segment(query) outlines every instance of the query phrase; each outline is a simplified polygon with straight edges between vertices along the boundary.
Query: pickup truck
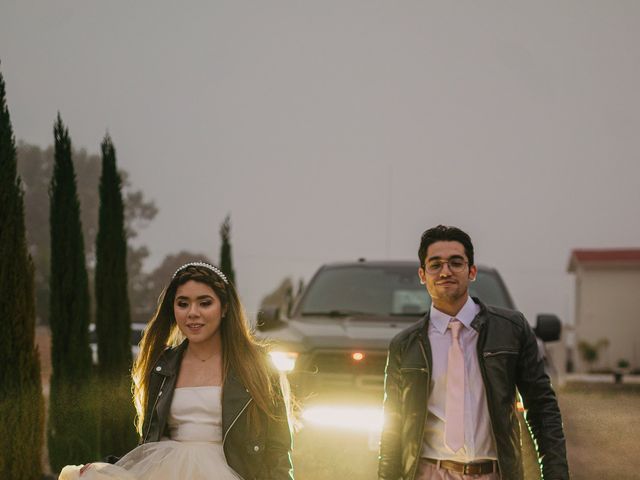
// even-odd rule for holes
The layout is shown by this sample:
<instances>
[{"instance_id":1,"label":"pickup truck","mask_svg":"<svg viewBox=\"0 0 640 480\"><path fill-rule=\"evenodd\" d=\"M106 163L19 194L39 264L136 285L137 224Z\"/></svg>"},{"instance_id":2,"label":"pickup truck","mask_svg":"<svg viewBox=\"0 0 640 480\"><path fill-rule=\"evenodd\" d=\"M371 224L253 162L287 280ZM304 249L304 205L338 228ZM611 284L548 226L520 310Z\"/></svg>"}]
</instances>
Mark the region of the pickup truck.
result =
<instances>
[{"instance_id":1,"label":"pickup truck","mask_svg":"<svg viewBox=\"0 0 640 480\"><path fill-rule=\"evenodd\" d=\"M294 304L290 314L285 315L278 306L264 307L258 316L258 334L272 343L272 360L278 369L287 374L294 396L302 406L302 422L328 425L349 425L353 427L377 430L381 428L381 410L387 350L390 340L398 333L421 318L430 308L430 299L417 274L417 262L407 261L360 261L326 264L319 269ZM487 304L515 309L513 301L497 270L479 265L477 279L470 284L470 295L479 297ZM561 322L556 315L538 315L535 329L544 356L543 341L554 341L560 337Z\"/></svg>"}]
</instances>

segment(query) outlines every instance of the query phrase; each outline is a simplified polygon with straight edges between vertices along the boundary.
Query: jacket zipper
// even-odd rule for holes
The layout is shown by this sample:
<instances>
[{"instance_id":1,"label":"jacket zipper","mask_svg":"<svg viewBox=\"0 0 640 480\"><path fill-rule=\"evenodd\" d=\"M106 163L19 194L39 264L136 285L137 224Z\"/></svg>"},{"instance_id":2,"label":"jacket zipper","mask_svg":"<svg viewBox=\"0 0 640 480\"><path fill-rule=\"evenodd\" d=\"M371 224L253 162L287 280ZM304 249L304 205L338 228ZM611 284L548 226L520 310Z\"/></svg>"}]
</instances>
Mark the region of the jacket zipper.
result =
<instances>
[{"instance_id":1,"label":"jacket zipper","mask_svg":"<svg viewBox=\"0 0 640 480\"><path fill-rule=\"evenodd\" d=\"M492 411L493 399L487 381L486 368L483 359L501 353L517 353L511 351L489 352L481 352L481 345L484 344L486 333L483 328L484 335L480 335L478 339L477 346L478 359L486 395L487 397L487 405L491 423L491 430L496 450L498 467L501 478L504 473L500 460L501 456L498 450L498 446L495 433L495 422L494 415Z\"/></svg>"},{"instance_id":2,"label":"jacket zipper","mask_svg":"<svg viewBox=\"0 0 640 480\"><path fill-rule=\"evenodd\" d=\"M152 423L152 417L154 413L158 403L160 394L162 393L164 385L166 381L167 377L165 376L162 381L159 391L159 394L157 395L151 411L151 415L149 421L149 423L146 434L143 438L143 442L142 443L146 442L149 434Z\"/></svg>"},{"instance_id":3,"label":"jacket zipper","mask_svg":"<svg viewBox=\"0 0 640 480\"><path fill-rule=\"evenodd\" d=\"M484 358L487 358L503 354L514 355L516 355L520 352L513 350L501 350L503 351L487 352L483 352L482 354Z\"/></svg>"},{"instance_id":4,"label":"jacket zipper","mask_svg":"<svg viewBox=\"0 0 640 480\"><path fill-rule=\"evenodd\" d=\"M252 398L250 398L235 418L225 433L223 439L222 443L223 453L224 454L224 445L228 434L240 416L252 401ZM240 479L244 478L242 477L236 472L234 468L229 465L227 460L226 459L226 455L223 456L225 456L225 461L229 467L232 472Z\"/></svg>"},{"instance_id":5,"label":"jacket zipper","mask_svg":"<svg viewBox=\"0 0 640 480\"><path fill-rule=\"evenodd\" d=\"M240 416L245 410L251 402L253 398L250 398L235 418L225 433L223 439L222 443L223 449L228 434Z\"/></svg>"},{"instance_id":6,"label":"jacket zipper","mask_svg":"<svg viewBox=\"0 0 640 480\"><path fill-rule=\"evenodd\" d=\"M425 439L423 439L426 420L428 413L428 403L427 401L430 394L430 373L428 368L421 369L426 373L427 377L427 382L426 386L427 390L427 397L425 400L425 414L422 423L421 428L421 432L419 438L419 448L420 450ZM423 344L422 337L421 334L418 338L418 343L426 365L429 367L429 364L425 350ZM416 479L415 478L420 461L418 455L411 477L412 479Z\"/></svg>"}]
</instances>

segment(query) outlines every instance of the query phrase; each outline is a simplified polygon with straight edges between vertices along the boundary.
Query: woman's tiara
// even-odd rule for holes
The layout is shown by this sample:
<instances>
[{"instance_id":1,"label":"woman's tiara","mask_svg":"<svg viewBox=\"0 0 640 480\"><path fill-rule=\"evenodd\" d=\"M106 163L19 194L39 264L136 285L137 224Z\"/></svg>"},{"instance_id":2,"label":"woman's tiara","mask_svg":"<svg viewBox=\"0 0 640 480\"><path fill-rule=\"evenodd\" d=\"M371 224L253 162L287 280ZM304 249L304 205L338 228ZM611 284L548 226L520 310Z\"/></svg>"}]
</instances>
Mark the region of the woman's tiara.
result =
<instances>
[{"instance_id":1,"label":"woman's tiara","mask_svg":"<svg viewBox=\"0 0 640 480\"><path fill-rule=\"evenodd\" d=\"M229 281L224 273L216 267L210 264L200 261L195 262L191 262L183 265L176 270L172 277L172 281L179 272L191 266L198 267L202 267L210 270L222 279L224 283L228 285Z\"/></svg>"}]
</instances>

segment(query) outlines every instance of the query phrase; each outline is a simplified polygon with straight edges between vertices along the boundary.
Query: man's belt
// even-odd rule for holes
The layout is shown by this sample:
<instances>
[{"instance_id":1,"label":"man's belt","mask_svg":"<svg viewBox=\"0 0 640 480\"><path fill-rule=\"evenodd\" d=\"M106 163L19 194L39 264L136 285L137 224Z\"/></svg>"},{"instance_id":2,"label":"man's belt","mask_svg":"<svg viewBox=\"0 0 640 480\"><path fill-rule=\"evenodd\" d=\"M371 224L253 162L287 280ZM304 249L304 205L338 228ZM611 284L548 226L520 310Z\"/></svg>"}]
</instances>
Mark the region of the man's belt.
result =
<instances>
[{"instance_id":1,"label":"man's belt","mask_svg":"<svg viewBox=\"0 0 640 480\"><path fill-rule=\"evenodd\" d=\"M440 460L429 458L424 458L423 456L422 460L434 464L439 468L441 468L465 475L481 475L496 472L498 472L498 468L497 461L493 460L489 460L480 462L468 463L464 463L451 460Z\"/></svg>"}]
</instances>

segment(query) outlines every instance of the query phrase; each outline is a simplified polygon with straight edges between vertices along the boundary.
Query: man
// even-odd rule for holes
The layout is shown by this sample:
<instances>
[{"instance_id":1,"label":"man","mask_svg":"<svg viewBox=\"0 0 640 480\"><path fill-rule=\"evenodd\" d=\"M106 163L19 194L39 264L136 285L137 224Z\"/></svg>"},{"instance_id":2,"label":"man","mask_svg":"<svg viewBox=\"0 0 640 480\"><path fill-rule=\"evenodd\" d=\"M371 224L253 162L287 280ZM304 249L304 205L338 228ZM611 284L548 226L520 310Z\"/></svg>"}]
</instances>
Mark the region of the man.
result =
<instances>
[{"instance_id":1,"label":"man","mask_svg":"<svg viewBox=\"0 0 640 480\"><path fill-rule=\"evenodd\" d=\"M545 480L569 478L561 416L555 395L539 355L535 335L523 315L519 312L488 306L468 294L469 282L474 281L477 273L470 236L458 228L440 225L423 232L419 251L420 266L418 273L432 300L432 306L425 318L397 335L390 344L385 377L385 424L381 439L379 463L380 480L485 479L519 480L523 478L520 431L516 411L516 388L522 396L530 428L535 438Z\"/></svg>"}]
</instances>

